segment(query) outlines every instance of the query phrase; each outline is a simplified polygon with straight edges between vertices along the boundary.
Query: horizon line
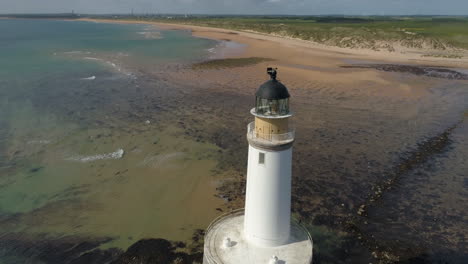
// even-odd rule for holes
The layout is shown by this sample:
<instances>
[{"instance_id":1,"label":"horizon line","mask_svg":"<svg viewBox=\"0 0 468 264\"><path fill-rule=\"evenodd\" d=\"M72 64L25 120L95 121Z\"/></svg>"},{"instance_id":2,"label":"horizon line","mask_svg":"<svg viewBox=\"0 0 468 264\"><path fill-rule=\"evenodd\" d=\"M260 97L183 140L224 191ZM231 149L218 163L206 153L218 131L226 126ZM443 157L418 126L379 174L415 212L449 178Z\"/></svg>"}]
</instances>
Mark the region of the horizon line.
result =
<instances>
[{"instance_id":1,"label":"horizon line","mask_svg":"<svg viewBox=\"0 0 468 264\"><path fill-rule=\"evenodd\" d=\"M172 12L164 13L165 12L157 13L116 13L81 13L72 11L74 12L68 12L34 13L21 13L17 12L9 13L0 13L0 16L17 15L76 15L105 16L118 15L129 16L147 16L151 15L154 16L169 15L184 16L188 15L193 16L291 16L304 17L311 16L309 17L320 16L347 16L362 17L371 16L378 17L397 16L401 17L406 16L441 16L464 17L468 17L468 14L464 15L450 14L340 14L334 13L312 14L247 14L225 13L170 13Z\"/></svg>"}]
</instances>

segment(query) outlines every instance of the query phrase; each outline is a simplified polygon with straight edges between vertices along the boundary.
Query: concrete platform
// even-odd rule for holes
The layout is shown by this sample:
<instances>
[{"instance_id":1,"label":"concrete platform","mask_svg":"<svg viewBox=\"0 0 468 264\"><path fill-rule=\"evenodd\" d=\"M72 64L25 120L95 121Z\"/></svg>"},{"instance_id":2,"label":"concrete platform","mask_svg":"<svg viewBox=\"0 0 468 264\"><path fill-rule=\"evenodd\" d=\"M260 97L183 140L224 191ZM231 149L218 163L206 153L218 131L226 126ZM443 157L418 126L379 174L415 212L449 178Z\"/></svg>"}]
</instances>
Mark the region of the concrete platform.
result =
<instances>
[{"instance_id":1,"label":"concrete platform","mask_svg":"<svg viewBox=\"0 0 468 264\"><path fill-rule=\"evenodd\" d=\"M204 264L270 264L273 255L278 257L277 264L308 264L312 263L312 251L313 247L312 240L308 232L304 228L294 221L291 224L291 236L288 244L276 247L268 248L260 247L247 243L243 237L244 211L242 210L219 218L210 225L205 236L204 253ZM223 246L223 242L227 237L232 241L230 247Z\"/></svg>"}]
</instances>

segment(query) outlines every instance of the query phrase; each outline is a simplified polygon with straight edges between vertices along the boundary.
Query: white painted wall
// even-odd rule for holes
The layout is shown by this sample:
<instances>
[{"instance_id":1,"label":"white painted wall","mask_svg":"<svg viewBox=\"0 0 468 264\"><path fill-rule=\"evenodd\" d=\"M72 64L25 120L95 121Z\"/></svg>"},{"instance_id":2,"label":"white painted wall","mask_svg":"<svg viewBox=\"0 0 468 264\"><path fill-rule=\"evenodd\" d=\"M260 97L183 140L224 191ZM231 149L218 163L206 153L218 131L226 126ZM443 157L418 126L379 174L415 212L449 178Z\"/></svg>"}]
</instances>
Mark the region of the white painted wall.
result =
<instances>
[{"instance_id":1,"label":"white painted wall","mask_svg":"<svg viewBox=\"0 0 468 264\"><path fill-rule=\"evenodd\" d=\"M292 147L286 150L278 151L267 151L259 149L249 145L246 198L244 228L244 235L247 240L255 245L267 247L278 246L288 242L290 230L291 198L291 179ZM265 153L265 164L259 164L259 152Z\"/></svg>"}]
</instances>

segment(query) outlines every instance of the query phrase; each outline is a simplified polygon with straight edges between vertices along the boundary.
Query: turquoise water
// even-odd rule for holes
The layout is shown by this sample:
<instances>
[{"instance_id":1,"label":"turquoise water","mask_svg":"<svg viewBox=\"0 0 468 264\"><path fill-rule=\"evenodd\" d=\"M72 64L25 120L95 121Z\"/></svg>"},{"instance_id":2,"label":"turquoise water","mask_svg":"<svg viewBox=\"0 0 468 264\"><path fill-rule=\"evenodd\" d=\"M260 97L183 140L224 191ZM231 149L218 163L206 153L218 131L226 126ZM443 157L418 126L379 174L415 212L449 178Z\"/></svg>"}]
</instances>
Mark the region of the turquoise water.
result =
<instances>
[{"instance_id":1,"label":"turquoise water","mask_svg":"<svg viewBox=\"0 0 468 264\"><path fill-rule=\"evenodd\" d=\"M63 58L62 53L68 53L79 52L93 54L123 55L138 59L141 63L158 62L159 63L198 59L206 55L206 49L213 45L213 41L189 37L189 33L178 31L161 31L149 25L123 25L70 21L61 21L1 20L0 25L0 42L2 59L0 65L3 74L21 75L26 73L34 75L48 73L52 71L64 72L85 70L84 68L92 69L99 66L94 63L79 61L72 62Z\"/></svg>"},{"instance_id":2,"label":"turquoise water","mask_svg":"<svg viewBox=\"0 0 468 264\"><path fill-rule=\"evenodd\" d=\"M48 85L43 82L73 77L77 80L95 76L100 73L106 75L124 73L131 75L133 70L141 69L150 70L161 65L199 60L207 56L209 52L207 50L215 45L214 41L190 37L190 33L179 31L161 31L154 27L147 25L124 25L69 21L37 20L0 20L0 92L2 103L2 112L9 111L7 103L15 102L15 96L21 96L26 102L35 90ZM7 115L2 115L3 122Z\"/></svg>"},{"instance_id":3,"label":"turquoise water","mask_svg":"<svg viewBox=\"0 0 468 264\"><path fill-rule=\"evenodd\" d=\"M30 20L0 20L0 237L11 237L11 242L0 241L0 262L16 263L14 259L31 256L18 254L13 248L28 247L27 243L46 236L55 239L70 237L80 240L100 239L108 242L102 248L116 247L124 249L144 237L160 237L176 240L188 240L195 229L205 227L216 214L217 201L212 192L207 190L211 173L216 164L210 153L216 153L216 147L181 137L179 129L171 125L172 114L177 111L177 97L183 90L152 74L175 66L180 67L207 58L211 54L209 50L217 45L216 41L192 37L188 31L161 30L151 25L132 25L98 23L79 21ZM208 205L194 211L194 203Z\"/></svg>"}]
</instances>

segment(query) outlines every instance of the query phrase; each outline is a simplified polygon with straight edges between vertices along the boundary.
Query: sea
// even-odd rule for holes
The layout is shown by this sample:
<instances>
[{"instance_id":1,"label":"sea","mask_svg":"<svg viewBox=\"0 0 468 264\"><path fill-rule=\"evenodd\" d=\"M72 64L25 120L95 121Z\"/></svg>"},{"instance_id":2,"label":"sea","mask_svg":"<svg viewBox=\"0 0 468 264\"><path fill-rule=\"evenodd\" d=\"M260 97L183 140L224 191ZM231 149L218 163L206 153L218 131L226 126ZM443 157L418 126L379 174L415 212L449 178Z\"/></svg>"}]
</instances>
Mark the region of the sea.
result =
<instances>
[{"instance_id":1,"label":"sea","mask_svg":"<svg viewBox=\"0 0 468 264\"><path fill-rule=\"evenodd\" d=\"M179 30L164 30L151 25L133 24L112 24L78 21L2 19L0 26L0 263L66 263L66 258L51 260L37 255L60 251L61 246L85 242L101 249L113 248L126 249L140 239L154 237L182 241L190 240L195 230L205 228L218 212L214 209L223 202L214 196L211 176L216 165L214 157L219 149L214 145L187 137L180 128L174 125L174 120L184 107L176 100L184 93L183 86L169 83L164 72L174 71L191 63L211 58L220 45L217 41L192 37L191 32Z\"/></svg>"}]
</instances>

